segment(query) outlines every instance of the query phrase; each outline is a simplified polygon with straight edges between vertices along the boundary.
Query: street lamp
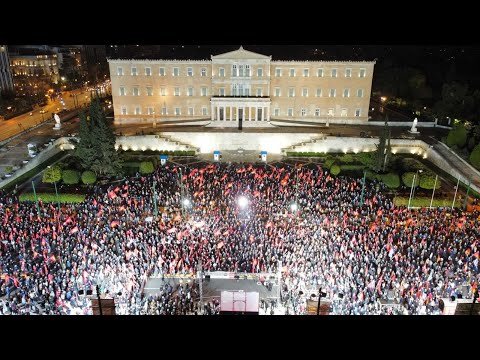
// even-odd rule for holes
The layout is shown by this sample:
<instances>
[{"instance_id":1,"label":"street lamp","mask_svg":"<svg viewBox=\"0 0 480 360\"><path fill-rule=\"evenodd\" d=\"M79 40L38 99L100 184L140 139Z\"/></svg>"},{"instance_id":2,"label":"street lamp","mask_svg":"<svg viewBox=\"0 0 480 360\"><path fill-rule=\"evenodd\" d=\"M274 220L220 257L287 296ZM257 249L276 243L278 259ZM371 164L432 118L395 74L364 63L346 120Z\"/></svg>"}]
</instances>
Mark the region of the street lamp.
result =
<instances>
[{"instance_id":1,"label":"street lamp","mask_svg":"<svg viewBox=\"0 0 480 360\"><path fill-rule=\"evenodd\" d=\"M242 209L246 207L248 204L248 199L246 197L242 196L238 199L238 204Z\"/></svg>"},{"instance_id":2,"label":"street lamp","mask_svg":"<svg viewBox=\"0 0 480 360\"><path fill-rule=\"evenodd\" d=\"M410 191L410 196L407 209L410 209L410 204L413 199L415 190L415 184L416 180L419 175L418 174L423 172L424 171L420 169L415 173L413 178L411 192Z\"/></svg>"},{"instance_id":3,"label":"street lamp","mask_svg":"<svg viewBox=\"0 0 480 360\"><path fill-rule=\"evenodd\" d=\"M290 205L292 212L296 212L298 207L296 203L293 203Z\"/></svg>"}]
</instances>

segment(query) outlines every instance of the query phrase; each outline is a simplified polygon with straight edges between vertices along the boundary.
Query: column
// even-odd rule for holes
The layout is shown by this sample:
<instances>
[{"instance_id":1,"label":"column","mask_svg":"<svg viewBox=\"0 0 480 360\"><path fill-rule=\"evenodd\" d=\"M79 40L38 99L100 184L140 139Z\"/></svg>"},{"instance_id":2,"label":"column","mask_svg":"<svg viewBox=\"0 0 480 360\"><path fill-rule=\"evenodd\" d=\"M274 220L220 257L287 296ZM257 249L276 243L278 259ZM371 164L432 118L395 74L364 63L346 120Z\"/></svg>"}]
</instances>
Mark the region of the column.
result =
<instances>
[{"instance_id":1,"label":"column","mask_svg":"<svg viewBox=\"0 0 480 360\"><path fill-rule=\"evenodd\" d=\"M214 121L215 120L214 111L214 106L215 105L211 104L211 121Z\"/></svg>"},{"instance_id":2,"label":"column","mask_svg":"<svg viewBox=\"0 0 480 360\"><path fill-rule=\"evenodd\" d=\"M261 109L261 121L264 121L265 119L264 115L265 113L265 107L262 106Z\"/></svg>"},{"instance_id":3,"label":"column","mask_svg":"<svg viewBox=\"0 0 480 360\"><path fill-rule=\"evenodd\" d=\"M233 121L233 106L230 106L230 121Z\"/></svg>"},{"instance_id":4,"label":"column","mask_svg":"<svg viewBox=\"0 0 480 360\"><path fill-rule=\"evenodd\" d=\"M248 116L247 120L250 121L251 120L250 116L251 118L251 106L248 106Z\"/></svg>"},{"instance_id":5,"label":"column","mask_svg":"<svg viewBox=\"0 0 480 360\"><path fill-rule=\"evenodd\" d=\"M245 112L246 108L244 105L242 108L242 116L243 122L246 118L246 116Z\"/></svg>"},{"instance_id":6,"label":"column","mask_svg":"<svg viewBox=\"0 0 480 360\"><path fill-rule=\"evenodd\" d=\"M225 106L223 106L223 119L225 122L227 118L226 115L226 111L227 107Z\"/></svg>"},{"instance_id":7,"label":"column","mask_svg":"<svg viewBox=\"0 0 480 360\"><path fill-rule=\"evenodd\" d=\"M268 105L266 108L265 106L266 115L265 117L265 121L270 121L270 109Z\"/></svg>"},{"instance_id":8,"label":"column","mask_svg":"<svg viewBox=\"0 0 480 360\"><path fill-rule=\"evenodd\" d=\"M240 107L236 106L236 121L239 121L239 108Z\"/></svg>"},{"instance_id":9,"label":"column","mask_svg":"<svg viewBox=\"0 0 480 360\"><path fill-rule=\"evenodd\" d=\"M217 109L216 107L217 111L217 121L221 120L220 119L220 108L217 104Z\"/></svg>"}]
</instances>

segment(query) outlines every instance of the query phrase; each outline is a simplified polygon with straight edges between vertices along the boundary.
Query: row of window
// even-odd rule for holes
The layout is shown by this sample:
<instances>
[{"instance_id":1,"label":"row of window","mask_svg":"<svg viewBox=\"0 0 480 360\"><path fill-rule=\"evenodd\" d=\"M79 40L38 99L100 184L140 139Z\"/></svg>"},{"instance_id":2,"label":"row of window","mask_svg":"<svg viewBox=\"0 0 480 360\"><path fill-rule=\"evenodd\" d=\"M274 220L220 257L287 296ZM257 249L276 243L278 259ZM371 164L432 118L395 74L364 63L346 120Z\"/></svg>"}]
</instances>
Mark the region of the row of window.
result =
<instances>
[{"instance_id":1,"label":"row of window","mask_svg":"<svg viewBox=\"0 0 480 360\"><path fill-rule=\"evenodd\" d=\"M142 108L139 106L135 106L133 109L133 114L136 115L142 115ZM146 114L154 116L155 112L154 107L147 107L146 110ZM172 110L174 110L174 115L177 116L182 115L182 108L180 107L176 107ZM188 116L192 116L196 115L194 107L188 107L187 112ZM206 116L208 116L208 107L205 106L201 108L201 115ZM128 115L128 113L127 106L121 106L121 114L124 115ZM162 107L161 110L161 115L168 115L168 111L167 107Z\"/></svg>"},{"instance_id":2,"label":"row of window","mask_svg":"<svg viewBox=\"0 0 480 360\"><path fill-rule=\"evenodd\" d=\"M322 115L331 116L335 116L335 109L333 108L329 108L326 113ZM309 116L308 111L305 107L300 110L300 115L303 117ZM344 107L341 111L340 116L344 117L348 116L348 109ZM314 112L315 117L320 117L322 114L320 108L316 108ZM289 117L293 117L294 113L293 108L288 108L287 111L287 116ZM355 109L354 112L354 116L356 117L360 117L361 115L361 109ZM280 116L280 109L276 107L273 111L274 116Z\"/></svg>"},{"instance_id":3,"label":"row of window","mask_svg":"<svg viewBox=\"0 0 480 360\"><path fill-rule=\"evenodd\" d=\"M237 65L235 64L232 66L231 77L251 77L251 70L249 65ZM171 75L175 77L181 76L180 67L173 67ZM353 68L345 68L344 77L351 78L353 73ZM357 73L360 78L366 78L366 68L360 68ZM297 76L297 68L289 68L288 73L291 78ZM152 76L152 67L144 67L144 76ZM275 77L283 77L283 68L275 68ZM338 78L338 69L334 68L330 70L330 77L334 78ZM131 67L130 75L135 76L139 76L138 68L134 66ZM316 77L324 77L324 69L319 67L316 71ZM165 67L159 67L159 76L167 76L167 71ZM194 76L194 72L193 67L187 67L186 76ZM304 77L310 77L310 68L304 68L302 73ZM257 77L263 77L264 75L263 68L258 67L257 70ZM123 76L124 74L123 67L117 67L117 76ZM225 77L225 68L219 68L218 77ZM203 78L207 76L207 68L201 68L200 74Z\"/></svg>"},{"instance_id":4,"label":"row of window","mask_svg":"<svg viewBox=\"0 0 480 360\"><path fill-rule=\"evenodd\" d=\"M250 96L250 85L241 85L233 84L231 90L231 96ZM140 96L140 86L132 87L132 96ZM128 94L125 86L119 86L119 96L125 96ZM187 87L186 96L195 96L195 91L193 87ZM173 87L173 96L181 96L181 87ZM200 87L200 96L208 96L208 87ZM309 88L301 88L301 97L309 97ZM153 96L153 87L147 86L145 89L146 96ZM333 88L328 91L328 97L337 97L337 90ZM345 88L341 94L346 98L351 96L350 88ZM288 97L295 97L295 87L288 88ZM364 98L364 89L357 89L356 96L360 98ZM282 97L281 89L277 87L274 91L274 97ZM323 95L321 88L316 88L315 97L322 97ZM263 92L263 88L256 88L256 96L264 96ZM160 90L160 96L167 96L167 91L165 87L161 87ZM225 88L219 88L218 95L221 96L226 96Z\"/></svg>"},{"instance_id":5,"label":"row of window","mask_svg":"<svg viewBox=\"0 0 480 360\"><path fill-rule=\"evenodd\" d=\"M330 108L322 115L331 116L335 116L335 108ZM142 115L142 108L139 106L135 106L133 112L134 115ZM177 116L182 115L182 107L174 107L174 115ZM188 107L187 112L188 116L194 116L196 115L194 107ZM201 108L201 116L208 116L208 107L205 106ZM146 107L146 114L154 116L154 107ZM344 117L348 116L348 108L342 108L341 111L340 116ZM308 116L308 109L302 108L300 111L300 115L304 117ZM314 117L320 117L322 113L320 108L316 108L314 112ZM121 115L128 115L127 106L121 106ZM287 108L287 117L293 117L294 113L293 108ZM354 109L354 117L361 117L361 109ZM161 107L161 115L168 115L168 111L167 107ZM273 116L280 116L280 109L276 107L273 111Z\"/></svg>"}]
</instances>

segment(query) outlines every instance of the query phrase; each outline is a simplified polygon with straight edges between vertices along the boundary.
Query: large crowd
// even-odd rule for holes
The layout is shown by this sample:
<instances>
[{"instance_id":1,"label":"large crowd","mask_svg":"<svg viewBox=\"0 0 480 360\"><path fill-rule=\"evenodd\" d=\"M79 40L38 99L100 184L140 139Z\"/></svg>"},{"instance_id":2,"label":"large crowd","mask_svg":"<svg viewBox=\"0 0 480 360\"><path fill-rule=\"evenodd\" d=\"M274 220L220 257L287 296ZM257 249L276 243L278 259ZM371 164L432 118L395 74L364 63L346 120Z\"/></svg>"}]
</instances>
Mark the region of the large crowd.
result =
<instances>
[{"instance_id":1,"label":"large crowd","mask_svg":"<svg viewBox=\"0 0 480 360\"><path fill-rule=\"evenodd\" d=\"M17 195L2 193L0 199L0 314L87 314L91 312L86 292L99 285L101 293L114 296L117 314L197 314L199 294L198 284L163 285L155 295L144 295L143 288L149 276L195 275L200 266L205 271L224 271L244 273L274 273L281 269L282 280L280 305L290 314L305 314L305 299L310 289L321 287L326 292L334 314L372 314L391 313L381 303L394 295L399 305L393 313L432 314L440 313L440 299L456 294L460 285L467 285L474 289L480 277L478 268L480 229L478 212L465 213L458 209L410 209L395 206L382 183L367 180L361 207L362 179L343 176L334 177L319 167L215 164L198 166L161 166L151 176L131 178L103 187L95 187L82 204L63 204L59 210L56 204L40 203L38 215L35 202L19 202ZM218 314L218 303L207 303L201 313ZM238 200L242 196L249 200L245 207L240 206ZM155 200L159 213L155 218Z\"/></svg>"}]
</instances>

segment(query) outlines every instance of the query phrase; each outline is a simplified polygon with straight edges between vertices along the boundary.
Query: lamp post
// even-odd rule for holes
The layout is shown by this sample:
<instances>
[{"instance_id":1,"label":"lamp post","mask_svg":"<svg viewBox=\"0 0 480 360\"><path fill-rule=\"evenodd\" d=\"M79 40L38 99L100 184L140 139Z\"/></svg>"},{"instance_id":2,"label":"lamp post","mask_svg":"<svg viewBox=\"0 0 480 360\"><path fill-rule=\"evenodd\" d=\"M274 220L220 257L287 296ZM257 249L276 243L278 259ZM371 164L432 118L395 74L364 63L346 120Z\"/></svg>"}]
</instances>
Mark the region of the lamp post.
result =
<instances>
[{"instance_id":1,"label":"lamp post","mask_svg":"<svg viewBox=\"0 0 480 360\"><path fill-rule=\"evenodd\" d=\"M35 188L34 181L32 181L32 186L33 190L36 203L37 213L40 218L40 210L37 196Z\"/></svg>"},{"instance_id":2,"label":"lamp post","mask_svg":"<svg viewBox=\"0 0 480 360\"><path fill-rule=\"evenodd\" d=\"M466 194L463 207L465 211L467 209L468 199L468 197L470 189L471 183L471 178L469 181Z\"/></svg>"},{"instance_id":3,"label":"lamp post","mask_svg":"<svg viewBox=\"0 0 480 360\"><path fill-rule=\"evenodd\" d=\"M322 292L322 288L320 286L319 291L318 298L317 311L317 315L320 315L320 311L321 299L322 297L326 297L326 293L324 292Z\"/></svg>"},{"instance_id":4,"label":"lamp post","mask_svg":"<svg viewBox=\"0 0 480 360\"><path fill-rule=\"evenodd\" d=\"M58 206L58 210L59 214L59 216L61 211L59 197L57 189L56 182L54 182L56 197L57 202Z\"/></svg>"}]
</instances>

